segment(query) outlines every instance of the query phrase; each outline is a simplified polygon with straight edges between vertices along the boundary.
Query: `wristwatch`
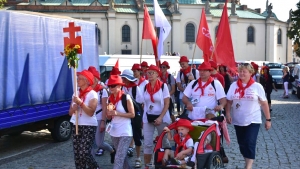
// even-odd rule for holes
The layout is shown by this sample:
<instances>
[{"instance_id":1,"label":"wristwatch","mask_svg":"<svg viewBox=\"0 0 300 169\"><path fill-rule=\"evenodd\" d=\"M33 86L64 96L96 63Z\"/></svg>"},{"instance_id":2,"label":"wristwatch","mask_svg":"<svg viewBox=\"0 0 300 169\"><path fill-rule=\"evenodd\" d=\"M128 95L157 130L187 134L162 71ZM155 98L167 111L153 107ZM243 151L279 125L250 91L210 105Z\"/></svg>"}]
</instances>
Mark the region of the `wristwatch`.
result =
<instances>
[{"instance_id":1,"label":"wristwatch","mask_svg":"<svg viewBox=\"0 0 300 169\"><path fill-rule=\"evenodd\" d=\"M271 122L271 119L267 119L265 120Z\"/></svg>"}]
</instances>

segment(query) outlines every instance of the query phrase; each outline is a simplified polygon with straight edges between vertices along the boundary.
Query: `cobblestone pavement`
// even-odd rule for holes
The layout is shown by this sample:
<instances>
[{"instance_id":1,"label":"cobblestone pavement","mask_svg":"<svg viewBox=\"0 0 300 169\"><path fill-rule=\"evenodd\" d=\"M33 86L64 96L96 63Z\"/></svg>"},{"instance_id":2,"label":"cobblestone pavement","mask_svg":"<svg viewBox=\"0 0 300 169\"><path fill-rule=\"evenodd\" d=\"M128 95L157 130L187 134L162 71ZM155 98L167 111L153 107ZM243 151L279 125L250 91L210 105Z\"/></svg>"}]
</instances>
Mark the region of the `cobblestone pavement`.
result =
<instances>
[{"instance_id":1,"label":"cobblestone pavement","mask_svg":"<svg viewBox=\"0 0 300 169\"><path fill-rule=\"evenodd\" d=\"M271 114L272 120L272 126L271 130L267 131L264 129L264 125L262 125L258 136L256 159L254 163L253 169L296 169L300 168L300 144L298 124L299 124L300 105L300 101L294 94L288 99L279 98L281 93L282 95L283 91L282 89L277 92L272 92L272 106L273 110ZM55 143L47 141L47 143L43 146L38 147L26 152L15 156L0 160L0 168L3 169L75 169L73 157L72 144L70 140L62 143ZM225 151L229 158L229 163L224 167L228 169L244 168L244 163L239 151L233 126L229 125L229 130L232 142L230 146L225 146ZM102 169L111 169L109 152L105 152L103 156L95 158ZM109 136L106 136L106 140L111 144ZM134 166L134 157L131 158L132 166ZM50 134L49 134L44 137L50 137Z\"/></svg>"}]
</instances>

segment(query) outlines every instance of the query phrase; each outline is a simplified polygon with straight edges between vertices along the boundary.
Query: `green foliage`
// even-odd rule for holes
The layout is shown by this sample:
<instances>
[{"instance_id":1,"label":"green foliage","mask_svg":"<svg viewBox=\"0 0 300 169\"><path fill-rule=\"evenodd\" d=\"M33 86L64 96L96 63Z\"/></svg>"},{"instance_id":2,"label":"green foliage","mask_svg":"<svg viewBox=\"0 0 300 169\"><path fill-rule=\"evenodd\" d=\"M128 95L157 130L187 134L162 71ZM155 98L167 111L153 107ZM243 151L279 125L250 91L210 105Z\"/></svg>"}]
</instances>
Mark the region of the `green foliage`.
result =
<instances>
[{"instance_id":1,"label":"green foliage","mask_svg":"<svg viewBox=\"0 0 300 169\"><path fill-rule=\"evenodd\" d=\"M0 9L3 8L4 4L5 2L6 4L6 0L0 0Z\"/></svg>"},{"instance_id":2,"label":"green foliage","mask_svg":"<svg viewBox=\"0 0 300 169\"><path fill-rule=\"evenodd\" d=\"M294 50L299 57L300 57L300 25L300 1L296 4L297 8L295 11L291 11L290 16L290 20L291 26L288 31L287 34L287 36L288 38L293 40L294 42Z\"/></svg>"}]
</instances>

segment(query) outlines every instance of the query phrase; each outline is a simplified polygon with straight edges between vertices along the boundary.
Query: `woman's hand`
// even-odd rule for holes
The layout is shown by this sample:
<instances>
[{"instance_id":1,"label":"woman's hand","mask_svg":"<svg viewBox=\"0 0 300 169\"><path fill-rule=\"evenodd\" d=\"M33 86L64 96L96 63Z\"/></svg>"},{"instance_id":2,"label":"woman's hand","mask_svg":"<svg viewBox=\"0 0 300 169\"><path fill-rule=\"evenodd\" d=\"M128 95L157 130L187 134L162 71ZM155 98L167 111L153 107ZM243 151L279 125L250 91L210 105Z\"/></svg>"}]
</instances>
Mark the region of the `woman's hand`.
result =
<instances>
[{"instance_id":1,"label":"woman's hand","mask_svg":"<svg viewBox=\"0 0 300 169\"><path fill-rule=\"evenodd\" d=\"M101 120L100 123L100 132L106 131L105 130L105 125L106 125L104 120Z\"/></svg>"},{"instance_id":2,"label":"woman's hand","mask_svg":"<svg viewBox=\"0 0 300 169\"><path fill-rule=\"evenodd\" d=\"M193 111L193 106L191 102L188 102L186 106L186 109L190 111Z\"/></svg>"},{"instance_id":3,"label":"woman's hand","mask_svg":"<svg viewBox=\"0 0 300 169\"><path fill-rule=\"evenodd\" d=\"M107 110L107 115L110 116L116 116L117 114L118 113L114 110L109 110L108 112Z\"/></svg>"},{"instance_id":4,"label":"woman's hand","mask_svg":"<svg viewBox=\"0 0 300 169\"><path fill-rule=\"evenodd\" d=\"M83 101L77 96L73 96L73 100L75 104L76 103L78 105L82 104Z\"/></svg>"},{"instance_id":5,"label":"woman's hand","mask_svg":"<svg viewBox=\"0 0 300 169\"><path fill-rule=\"evenodd\" d=\"M232 119L230 115L226 115L226 121L229 125L230 123L231 125Z\"/></svg>"},{"instance_id":6,"label":"woman's hand","mask_svg":"<svg viewBox=\"0 0 300 169\"><path fill-rule=\"evenodd\" d=\"M271 121L266 121L265 124L265 129L268 130L271 128Z\"/></svg>"},{"instance_id":7,"label":"woman's hand","mask_svg":"<svg viewBox=\"0 0 300 169\"><path fill-rule=\"evenodd\" d=\"M155 121L154 119L154 125L158 126L159 125L162 123L162 117L159 116Z\"/></svg>"}]
</instances>

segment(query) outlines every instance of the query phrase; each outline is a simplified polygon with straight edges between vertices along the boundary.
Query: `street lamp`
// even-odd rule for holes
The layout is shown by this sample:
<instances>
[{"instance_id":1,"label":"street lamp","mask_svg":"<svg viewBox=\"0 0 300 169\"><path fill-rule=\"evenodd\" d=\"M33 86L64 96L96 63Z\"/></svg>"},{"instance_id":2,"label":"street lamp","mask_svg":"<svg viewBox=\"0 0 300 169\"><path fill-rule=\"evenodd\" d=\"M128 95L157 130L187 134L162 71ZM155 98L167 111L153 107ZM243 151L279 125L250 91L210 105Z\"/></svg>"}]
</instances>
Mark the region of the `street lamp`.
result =
<instances>
[{"instance_id":1,"label":"street lamp","mask_svg":"<svg viewBox=\"0 0 300 169\"><path fill-rule=\"evenodd\" d=\"M168 46L168 55L170 53L169 48L170 45L168 44L171 42L167 42Z\"/></svg>"}]
</instances>

